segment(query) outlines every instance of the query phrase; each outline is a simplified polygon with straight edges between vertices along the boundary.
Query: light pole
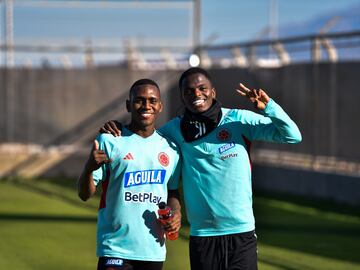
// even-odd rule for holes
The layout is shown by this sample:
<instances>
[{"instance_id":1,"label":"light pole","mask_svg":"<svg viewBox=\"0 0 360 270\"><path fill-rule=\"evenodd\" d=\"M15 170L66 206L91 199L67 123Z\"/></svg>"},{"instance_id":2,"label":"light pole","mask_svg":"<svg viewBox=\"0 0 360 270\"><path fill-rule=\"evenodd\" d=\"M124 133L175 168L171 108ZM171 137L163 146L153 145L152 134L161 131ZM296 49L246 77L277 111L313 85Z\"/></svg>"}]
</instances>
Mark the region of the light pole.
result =
<instances>
[{"instance_id":1,"label":"light pole","mask_svg":"<svg viewBox=\"0 0 360 270\"><path fill-rule=\"evenodd\" d=\"M4 32L5 48L4 53L5 51L4 61L5 67L10 68L14 67L14 61L13 40L13 0L5 0L4 5Z\"/></svg>"},{"instance_id":2,"label":"light pole","mask_svg":"<svg viewBox=\"0 0 360 270\"><path fill-rule=\"evenodd\" d=\"M198 48L200 45L201 39L200 41L201 33L201 0L193 0L193 48Z\"/></svg>"}]
</instances>

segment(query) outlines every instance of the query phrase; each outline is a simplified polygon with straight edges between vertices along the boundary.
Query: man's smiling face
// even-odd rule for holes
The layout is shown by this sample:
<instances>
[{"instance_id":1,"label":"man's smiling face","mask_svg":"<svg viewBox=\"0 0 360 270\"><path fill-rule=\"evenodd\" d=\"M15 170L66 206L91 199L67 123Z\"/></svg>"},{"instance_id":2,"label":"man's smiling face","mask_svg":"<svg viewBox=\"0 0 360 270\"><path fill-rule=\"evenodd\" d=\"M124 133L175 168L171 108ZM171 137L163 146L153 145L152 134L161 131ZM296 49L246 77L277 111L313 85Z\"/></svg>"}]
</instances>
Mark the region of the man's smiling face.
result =
<instances>
[{"instance_id":1,"label":"man's smiling face","mask_svg":"<svg viewBox=\"0 0 360 270\"><path fill-rule=\"evenodd\" d=\"M155 121L158 115L162 110L162 106L160 98L160 94L159 90L156 86L148 84L143 85L137 86L132 90L130 100L127 101L127 110L131 113L132 117L132 123L139 128L143 128L149 126L155 126Z\"/></svg>"},{"instance_id":2,"label":"man's smiling face","mask_svg":"<svg viewBox=\"0 0 360 270\"><path fill-rule=\"evenodd\" d=\"M182 82L181 87L181 92L182 100L184 104L187 109L194 113L199 113L203 112L207 110L211 107L213 103L213 99L215 98L216 94L215 89L210 81L207 77L200 73L189 74Z\"/></svg>"}]
</instances>

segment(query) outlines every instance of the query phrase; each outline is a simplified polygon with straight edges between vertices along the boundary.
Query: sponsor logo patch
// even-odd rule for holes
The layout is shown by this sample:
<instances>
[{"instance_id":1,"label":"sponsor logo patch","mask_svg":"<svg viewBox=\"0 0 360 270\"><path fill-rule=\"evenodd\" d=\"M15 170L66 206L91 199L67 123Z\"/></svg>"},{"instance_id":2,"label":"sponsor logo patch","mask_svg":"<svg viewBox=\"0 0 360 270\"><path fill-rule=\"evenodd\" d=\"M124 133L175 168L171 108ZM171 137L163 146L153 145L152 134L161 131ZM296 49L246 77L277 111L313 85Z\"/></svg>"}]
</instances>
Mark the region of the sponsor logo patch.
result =
<instances>
[{"instance_id":1,"label":"sponsor logo patch","mask_svg":"<svg viewBox=\"0 0 360 270\"><path fill-rule=\"evenodd\" d=\"M230 158L234 158L238 156L238 154L236 153L229 153L231 154L224 155L220 157L222 159L220 160L225 160Z\"/></svg>"},{"instance_id":2,"label":"sponsor logo patch","mask_svg":"<svg viewBox=\"0 0 360 270\"><path fill-rule=\"evenodd\" d=\"M229 150L230 149L234 148L235 147L235 143L234 142L230 142L230 143L223 145L222 146L218 148L219 154L221 154Z\"/></svg>"},{"instance_id":3,"label":"sponsor logo patch","mask_svg":"<svg viewBox=\"0 0 360 270\"><path fill-rule=\"evenodd\" d=\"M124 180L124 187L126 188L134 186L149 184L162 184L164 183L166 171L164 170L142 170L144 171L139 171L129 172L125 173Z\"/></svg>"},{"instance_id":4,"label":"sponsor logo patch","mask_svg":"<svg viewBox=\"0 0 360 270\"><path fill-rule=\"evenodd\" d=\"M107 266L111 266L109 265L116 266L122 266L124 262L123 261L122 259L107 259L107 260L105 264Z\"/></svg>"},{"instance_id":5,"label":"sponsor logo patch","mask_svg":"<svg viewBox=\"0 0 360 270\"><path fill-rule=\"evenodd\" d=\"M217 135L217 138L221 141L225 141L231 139L231 132L230 134L229 130L225 129L223 129L219 131Z\"/></svg>"},{"instance_id":6,"label":"sponsor logo patch","mask_svg":"<svg viewBox=\"0 0 360 270\"><path fill-rule=\"evenodd\" d=\"M161 202L162 198L162 197L154 195L153 193L144 192L136 193L129 192L125 192L125 201L127 202L146 203L151 203L158 204Z\"/></svg>"},{"instance_id":7,"label":"sponsor logo patch","mask_svg":"<svg viewBox=\"0 0 360 270\"><path fill-rule=\"evenodd\" d=\"M159 153L158 158L158 159L161 165L165 167L169 165L169 157L166 153L163 152Z\"/></svg>"}]
</instances>

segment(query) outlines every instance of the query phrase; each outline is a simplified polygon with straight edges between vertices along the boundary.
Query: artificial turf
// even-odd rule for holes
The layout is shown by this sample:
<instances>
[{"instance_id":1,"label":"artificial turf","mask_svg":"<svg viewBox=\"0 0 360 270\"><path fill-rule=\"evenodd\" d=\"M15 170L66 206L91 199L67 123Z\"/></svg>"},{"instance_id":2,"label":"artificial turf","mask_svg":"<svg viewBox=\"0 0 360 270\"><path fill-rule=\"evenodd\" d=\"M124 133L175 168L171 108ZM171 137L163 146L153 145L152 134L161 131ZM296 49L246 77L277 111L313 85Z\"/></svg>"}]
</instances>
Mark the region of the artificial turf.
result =
<instances>
[{"instance_id":1,"label":"artificial turf","mask_svg":"<svg viewBox=\"0 0 360 270\"><path fill-rule=\"evenodd\" d=\"M95 256L95 239L98 196L85 203L78 199L76 192L76 181L72 179L36 180L17 179L10 181L0 181L0 269L11 269L38 270L47 269L58 270L73 269L95 269L97 260ZM258 240L259 269L271 270L342 269L360 269L360 218L359 209L341 206L332 203L292 197L287 197L270 194L259 194L255 192L254 203ZM178 240L167 243L168 252L164 270L189 270L188 249L188 227L185 223L182 229Z\"/></svg>"}]
</instances>

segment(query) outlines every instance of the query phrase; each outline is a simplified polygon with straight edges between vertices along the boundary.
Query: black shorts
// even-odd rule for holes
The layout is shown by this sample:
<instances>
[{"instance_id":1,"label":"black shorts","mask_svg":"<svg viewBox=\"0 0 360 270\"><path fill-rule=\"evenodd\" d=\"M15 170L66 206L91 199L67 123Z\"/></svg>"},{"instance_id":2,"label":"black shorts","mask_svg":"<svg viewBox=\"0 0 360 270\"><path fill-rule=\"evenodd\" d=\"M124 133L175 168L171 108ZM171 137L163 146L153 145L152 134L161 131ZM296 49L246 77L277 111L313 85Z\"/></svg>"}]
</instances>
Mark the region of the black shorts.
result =
<instances>
[{"instance_id":1,"label":"black shorts","mask_svg":"<svg viewBox=\"0 0 360 270\"><path fill-rule=\"evenodd\" d=\"M98 261L98 263L97 270L162 270L163 264L163 262L144 261L130 260L120 258L112 257L100 257Z\"/></svg>"},{"instance_id":2,"label":"black shorts","mask_svg":"<svg viewBox=\"0 0 360 270\"><path fill-rule=\"evenodd\" d=\"M249 232L219 236L202 237L190 236L189 250L190 252L190 264L192 270L257 270L257 242L256 235L254 231Z\"/></svg>"}]
</instances>

